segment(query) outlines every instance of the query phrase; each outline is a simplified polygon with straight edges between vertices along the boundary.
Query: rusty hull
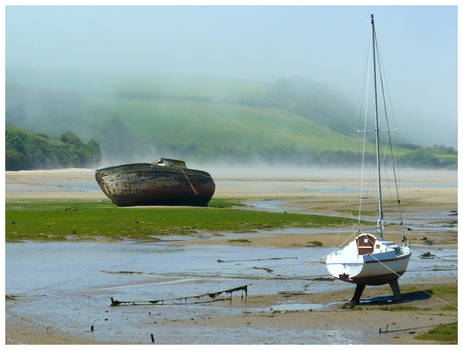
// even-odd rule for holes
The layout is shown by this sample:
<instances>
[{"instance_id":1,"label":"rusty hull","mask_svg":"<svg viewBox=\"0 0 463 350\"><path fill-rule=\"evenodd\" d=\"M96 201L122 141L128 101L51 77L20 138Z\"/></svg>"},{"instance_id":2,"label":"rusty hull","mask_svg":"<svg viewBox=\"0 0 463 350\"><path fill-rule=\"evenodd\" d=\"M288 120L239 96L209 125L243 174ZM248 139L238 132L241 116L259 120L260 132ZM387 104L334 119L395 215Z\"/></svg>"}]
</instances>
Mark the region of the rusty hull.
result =
<instances>
[{"instance_id":1,"label":"rusty hull","mask_svg":"<svg viewBox=\"0 0 463 350\"><path fill-rule=\"evenodd\" d=\"M146 163L134 163L104 168L96 170L95 178L100 187L107 196L118 206L151 205L182 205L207 206L215 191L215 184L211 176L206 172L199 170L177 167L163 166Z\"/></svg>"}]
</instances>

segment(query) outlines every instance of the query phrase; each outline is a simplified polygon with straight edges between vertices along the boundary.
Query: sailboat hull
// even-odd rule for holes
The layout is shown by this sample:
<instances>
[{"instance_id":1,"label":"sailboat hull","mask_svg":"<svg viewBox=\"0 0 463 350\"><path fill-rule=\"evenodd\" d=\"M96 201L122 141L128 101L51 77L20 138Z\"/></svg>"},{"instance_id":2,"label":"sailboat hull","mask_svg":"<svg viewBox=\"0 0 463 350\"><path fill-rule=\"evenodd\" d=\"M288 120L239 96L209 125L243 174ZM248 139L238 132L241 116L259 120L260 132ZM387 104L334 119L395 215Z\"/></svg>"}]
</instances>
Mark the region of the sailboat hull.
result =
<instances>
[{"instance_id":1,"label":"sailboat hull","mask_svg":"<svg viewBox=\"0 0 463 350\"><path fill-rule=\"evenodd\" d=\"M380 285L388 283L398 279L406 271L411 253L400 256L389 256L392 254L378 254L359 256L357 262L353 261L348 263L336 262L336 258L332 259L327 259L326 263L328 270L334 277L344 281L358 284L371 285Z\"/></svg>"}]
</instances>

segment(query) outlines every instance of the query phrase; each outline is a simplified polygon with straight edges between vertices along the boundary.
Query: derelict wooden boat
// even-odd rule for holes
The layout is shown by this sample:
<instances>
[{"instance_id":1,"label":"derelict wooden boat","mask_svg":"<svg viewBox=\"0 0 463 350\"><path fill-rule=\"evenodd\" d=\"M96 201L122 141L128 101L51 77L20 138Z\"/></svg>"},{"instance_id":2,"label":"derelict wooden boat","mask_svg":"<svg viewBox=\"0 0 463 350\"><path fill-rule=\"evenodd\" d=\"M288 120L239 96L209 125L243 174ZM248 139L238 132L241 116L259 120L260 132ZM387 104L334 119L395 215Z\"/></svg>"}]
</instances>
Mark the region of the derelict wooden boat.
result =
<instances>
[{"instance_id":1,"label":"derelict wooden boat","mask_svg":"<svg viewBox=\"0 0 463 350\"><path fill-rule=\"evenodd\" d=\"M162 158L158 161L153 163L134 163L97 169L95 175L96 180L103 192L118 206L151 205L182 205L207 206L215 191L215 184L210 174L200 170L188 169L184 161Z\"/></svg>"}]
</instances>

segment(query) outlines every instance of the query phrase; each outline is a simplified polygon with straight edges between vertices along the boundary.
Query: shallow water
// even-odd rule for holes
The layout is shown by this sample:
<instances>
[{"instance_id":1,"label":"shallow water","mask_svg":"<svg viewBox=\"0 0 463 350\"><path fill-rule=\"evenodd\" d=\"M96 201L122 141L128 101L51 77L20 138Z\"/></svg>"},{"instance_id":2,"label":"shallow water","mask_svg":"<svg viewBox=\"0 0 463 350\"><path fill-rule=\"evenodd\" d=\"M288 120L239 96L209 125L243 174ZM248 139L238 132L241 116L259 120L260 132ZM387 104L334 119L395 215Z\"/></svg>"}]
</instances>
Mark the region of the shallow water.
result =
<instances>
[{"instance_id":1,"label":"shallow water","mask_svg":"<svg viewBox=\"0 0 463 350\"><path fill-rule=\"evenodd\" d=\"M325 265L319 263L320 257L330 252L329 248L308 248L286 249L225 246L221 245L171 245L167 243L147 243L127 242L109 243L87 242L60 242L55 243L6 243L6 294L20 297L18 301L8 302L10 311L75 334L93 337L100 341L146 343L151 332L158 333L156 341L160 343L228 343L248 343L308 343L323 343L328 341L321 334L331 334L329 343L340 341L345 335L342 330L319 331L244 327L228 330L225 335L222 328L198 328L196 333L191 327L178 326L173 321L172 326L154 327L153 320L185 320L224 315L237 315L243 312L269 312L273 310L322 309L328 305L300 305L294 304L274 305L264 308L231 307L228 302L201 304L109 307L111 295L118 300L147 300L185 297L227 289L250 283L248 291L250 295L275 294L282 292L314 293L351 287L341 281L318 281L306 280L310 276L327 275ZM434 277L456 276L457 251L432 251L438 258L424 260L413 254L409 266L409 270L401 279L402 283L417 282ZM292 259L229 262L221 263L216 261L266 259L270 257ZM361 335L350 334L349 338L354 344L362 341ZM290 280L274 279L275 275L295 278ZM237 292L232 296L239 299L243 292ZM95 332L89 333L90 324L95 326ZM112 273L111 272L130 271L140 273ZM271 274L261 268L273 269ZM432 271L443 268L452 270Z\"/></svg>"},{"instance_id":2,"label":"shallow water","mask_svg":"<svg viewBox=\"0 0 463 350\"><path fill-rule=\"evenodd\" d=\"M315 311L327 310L331 309L335 306L343 305L345 302L335 302L324 304L299 303L291 302L275 305L272 305L270 308L271 311L310 311L317 310Z\"/></svg>"},{"instance_id":3,"label":"shallow water","mask_svg":"<svg viewBox=\"0 0 463 350\"><path fill-rule=\"evenodd\" d=\"M23 183L19 182L15 183L8 183L5 189L7 193L41 192L97 192L101 191L101 190L95 180L82 181L68 180L51 180L49 181L28 181Z\"/></svg>"},{"instance_id":4,"label":"shallow water","mask_svg":"<svg viewBox=\"0 0 463 350\"><path fill-rule=\"evenodd\" d=\"M415 231L420 230L446 232L456 232L457 227L456 223L451 225L448 221L457 220L457 216L451 216L449 211L435 211L432 215L406 214L402 219L404 228L405 226ZM351 215L333 214L335 213L326 214L318 212L305 211L301 211L293 201L280 199L266 199L264 200L245 201L244 203L249 206L246 210L261 210L275 212L294 212L296 209L298 214L321 215L332 216L357 219L358 218ZM378 217L374 216L362 216L361 220L376 223ZM393 217L391 218L387 218L387 223L398 224L402 221L398 218ZM338 232L347 232L343 230Z\"/></svg>"}]
</instances>

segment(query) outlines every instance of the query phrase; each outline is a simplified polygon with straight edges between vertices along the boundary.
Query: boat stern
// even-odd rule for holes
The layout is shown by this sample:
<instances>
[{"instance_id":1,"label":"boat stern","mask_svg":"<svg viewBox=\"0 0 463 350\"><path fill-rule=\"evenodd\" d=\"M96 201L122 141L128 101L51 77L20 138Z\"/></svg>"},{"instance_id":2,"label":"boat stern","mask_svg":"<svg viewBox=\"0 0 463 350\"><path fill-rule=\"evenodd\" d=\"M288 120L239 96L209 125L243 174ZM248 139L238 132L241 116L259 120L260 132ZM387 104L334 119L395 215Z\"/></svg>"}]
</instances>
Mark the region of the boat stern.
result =
<instances>
[{"instance_id":1,"label":"boat stern","mask_svg":"<svg viewBox=\"0 0 463 350\"><path fill-rule=\"evenodd\" d=\"M362 271L363 265L363 259L355 252L355 248L350 244L342 249L338 249L329 254L326 259L326 266L329 273L335 278L343 281L355 283L354 278Z\"/></svg>"}]
</instances>

